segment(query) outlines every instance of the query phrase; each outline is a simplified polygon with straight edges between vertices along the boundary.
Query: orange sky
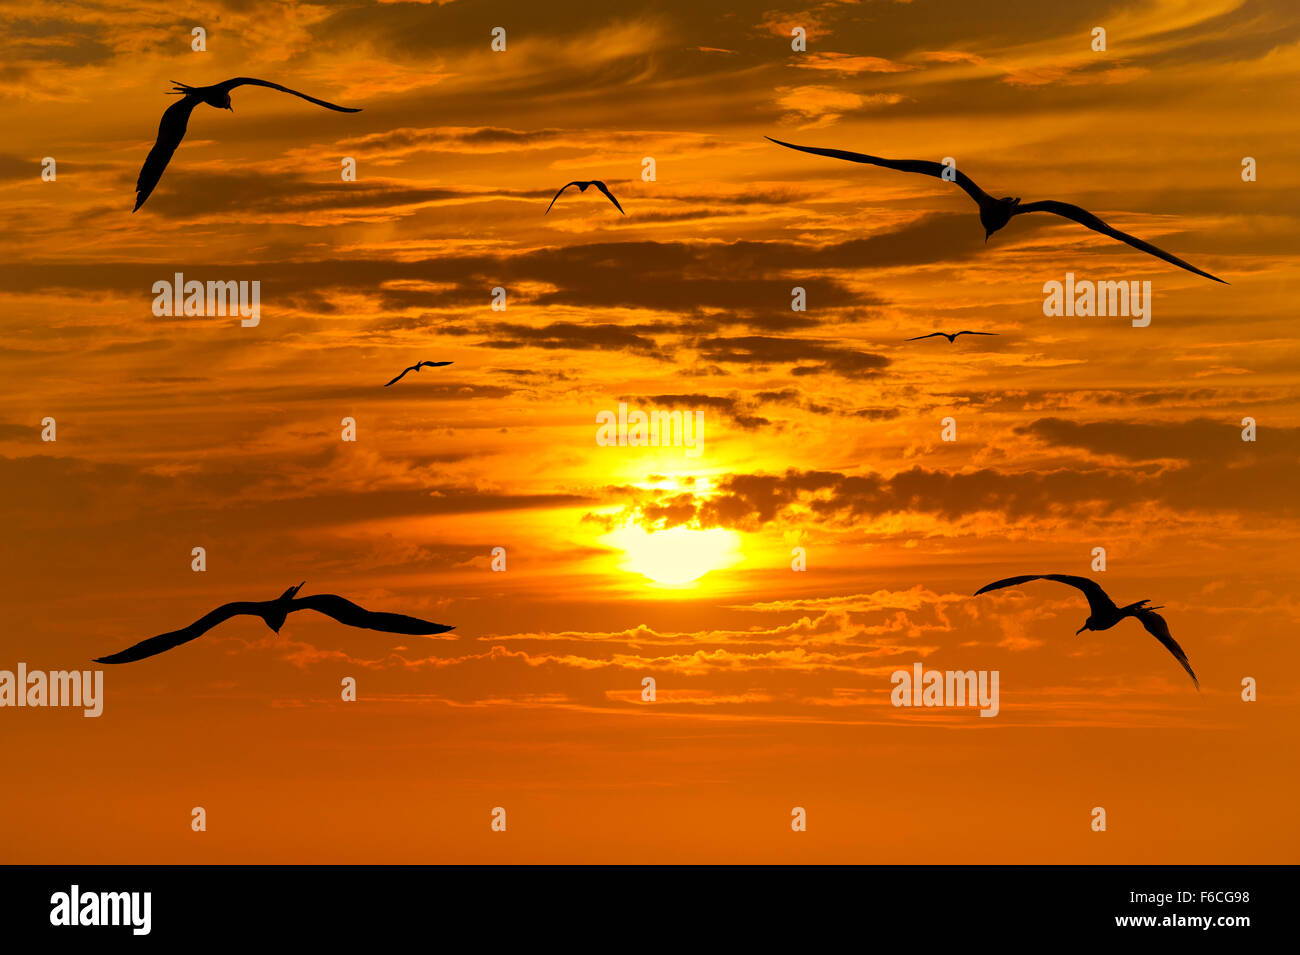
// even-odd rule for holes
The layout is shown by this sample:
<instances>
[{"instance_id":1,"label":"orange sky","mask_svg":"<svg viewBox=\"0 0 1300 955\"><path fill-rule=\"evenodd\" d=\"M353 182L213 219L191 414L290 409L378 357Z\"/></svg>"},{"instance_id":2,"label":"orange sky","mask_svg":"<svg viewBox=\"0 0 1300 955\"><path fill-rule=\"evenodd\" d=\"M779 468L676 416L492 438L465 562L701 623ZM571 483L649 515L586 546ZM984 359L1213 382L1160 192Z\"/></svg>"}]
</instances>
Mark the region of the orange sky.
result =
<instances>
[{"instance_id":1,"label":"orange sky","mask_svg":"<svg viewBox=\"0 0 1300 955\"><path fill-rule=\"evenodd\" d=\"M1286 2L735 4L277 3L0 4L0 205L1 507L6 611L0 669L67 669L193 620L225 601L270 599L291 585L457 626L445 639L387 636L300 612L277 635L247 616L162 656L106 670L103 717L66 709L0 708L0 862L1297 862L1297 527L1296 168L1300 17ZM1218 285L1052 216L1020 216L986 244L972 202L951 184L784 150L762 138L956 163L992 194L1071 201L1231 282ZM166 175L137 214L132 190L174 79L194 85L259 76L364 111L338 114L262 88L236 89L233 114L200 105ZM1080 595L1052 582L971 598L999 576L1052 572L1094 575L1121 604L1151 597L1198 672L1201 692L1137 622L1074 637L1088 612ZM891 672L925 667L1000 671L1000 714L891 707ZM260 281L261 320L155 317L151 285L180 271L191 279ZM1043 282L1076 278L1152 282L1153 322L1043 315ZM701 410L703 450L598 446L595 416L619 406ZM542 215L560 184L603 178L628 212L572 189ZM936 330L991 330L997 337L903 341ZM415 360L454 361L384 386ZM208 831L190 831L191 807L207 808ZM791 51L791 26L807 28L807 52ZM507 832L489 830L492 807L507 808ZM792 807L807 808L808 831L791 832ZM191 27L207 29L207 52L190 50ZM1256 443L1239 440L1245 416L1259 422ZM507 51L490 50L492 27L506 27ZM191 571L192 547L207 548L207 571ZM1258 181L1242 182L1242 157L1257 159ZM1090 831L1094 806L1106 807L1107 832ZM357 420L358 441L340 441L342 418ZM792 287L807 289L808 310L791 311ZM1258 681L1258 702L1241 701L1243 678Z\"/></svg>"}]
</instances>

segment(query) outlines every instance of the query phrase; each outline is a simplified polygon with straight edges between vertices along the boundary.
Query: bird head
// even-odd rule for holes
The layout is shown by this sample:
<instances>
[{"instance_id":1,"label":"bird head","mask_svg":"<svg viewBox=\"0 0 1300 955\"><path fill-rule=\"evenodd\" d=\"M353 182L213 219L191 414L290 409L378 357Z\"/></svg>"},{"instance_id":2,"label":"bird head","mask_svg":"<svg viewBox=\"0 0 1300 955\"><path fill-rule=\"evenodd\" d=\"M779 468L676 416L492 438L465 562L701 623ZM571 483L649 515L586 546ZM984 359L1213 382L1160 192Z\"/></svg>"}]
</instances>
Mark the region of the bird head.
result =
<instances>
[{"instance_id":1,"label":"bird head","mask_svg":"<svg viewBox=\"0 0 1300 955\"><path fill-rule=\"evenodd\" d=\"M226 92L223 97L220 107L229 110L233 112L233 108L231 98L229 92Z\"/></svg>"},{"instance_id":2,"label":"bird head","mask_svg":"<svg viewBox=\"0 0 1300 955\"><path fill-rule=\"evenodd\" d=\"M1091 629L1090 621L1085 621L1084 625L1076 631L1076 636L1085 631Z\"/></svg>"}]
</instances>

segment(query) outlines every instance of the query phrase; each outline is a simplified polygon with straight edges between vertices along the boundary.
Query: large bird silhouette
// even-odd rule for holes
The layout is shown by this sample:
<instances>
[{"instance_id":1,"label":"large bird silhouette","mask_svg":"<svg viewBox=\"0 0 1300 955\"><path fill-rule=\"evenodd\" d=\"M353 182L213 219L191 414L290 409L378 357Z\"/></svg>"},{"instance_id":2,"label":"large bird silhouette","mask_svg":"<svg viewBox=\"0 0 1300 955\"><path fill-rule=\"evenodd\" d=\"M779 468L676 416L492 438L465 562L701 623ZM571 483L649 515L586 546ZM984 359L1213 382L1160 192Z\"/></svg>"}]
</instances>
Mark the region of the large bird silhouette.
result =
<instances>
[{"instance_id":1,"label":"large bird silhouette","mask_svg":"<svg viewBox=\"0 0 1300 955\"><path fill-rule=\"evenodd\" d=\"M400 380L409 372L413 371L418 372L422 366L433 367L447 366L454 362L448 361L433 362L427 361L420 361L415 365L407 368L397 376L385 384L385 387L390 386Z\"/></svg>"},{"instance_id":2,"label":"large bird silhouette","mask_svg":"<svg viewBox=\"0 0 1300 955\"><path fill-rule=\"evenodd\" d=\"M556 193L544 214L548 214L555 202L566 189L572 186L578 186L581 194L588 188L594 185L619 209L620 213L626 214L622 207L603 181L597 180L590 181L573 181L566 184Z\"/></svg>"},{"instance_id":3,"label":"large bird silhouette","mask_svg":"<svg viewBox=\"0 0 1300 955\"><path fill-rule=\"evenodd\" d=\"M1101 631L1110 629L1128 617L1137 618L1146 630L1164 645L1191 677L1199 691L1199 682L1183 650L1171 635L1167 622L1154 611L1162 607L1149 607L1150 599L1144 599L1123 607L1118 607L1097 583L1087 578L1061 574L1022 575L1003 579L984 586L976 592L976 596L991 591L1019 585L1034 580L1045 579L1067 584L1083 592L1089 602L1090 614L1076 635L1086 630Z\"/></svg>"},{"instance_id":4,"label":"large bird silhouette","mask_svg":"<svg viewBox=\"0 0 1300 955\"><path fill-rule=\"evenodd\" d=\"M1074 221L1094 231L1118 240L1179 267L1220 283L1230 284L1147 242L1114 228L1090 212L1076 205L1054 200L1044 200L1022 204L1020 198L1005 197L995 198L987 194L964 172L938 162L922 160L893 160L844 150L796 145L766 137L771 141L785 147L813 154L944 179L945 171L951 170L955 182L978 204L980 220L986 231L986 239L1005 226L1014 216L1034 212L1049 212Z\"/></svg>"},{"instance_id":5,"label":"large bird silhouette","mask_svg":"<svg viewBox=\"0 0 1300 955\"><path fill-rule=\"evenodd\" d=\"M415 635L429 635L451 631L454 627L430 622L407 615L369 611L342 597L330 594L319 594L296 598L303 583L288 589L277 599L255 602L241 601L228 603L212 611L185 628L146 639L114 654L94 659L96 663L111 664L129 663L153 656L200 637L214 627L236 615L251 615L260 617L274 632L279 632L290 612L307 609L319 612L349 626L385 632Z\"/></svg>"},{"instance_id":6,"label":"large bird silhouette","mask_svg":"<svg viewBox=\"0 0 1300 955\"><path fill-rule=\"evenodd\" d=\"M340 112L359 112L359 109L340 106L265 80L246 77L236 77L212 86L194 87L173 81L175 87L168 95L181 95L180 99L165 111L159 125L158 136L140 171L136 187L136 200L132 212L140 208L155 188L175 151L185 136L190 116L195 107L201 103L233 111L229 92L238 86L251 85L264 87L295 95L317 105Z\"/></svg>"},{"instance_id":7,"label":"large bird silhouette","mask_svg":"<svg viewBox=\"0 0 1300 955\"><path fill-rule=\"evenodd\" d=\"M992 333L964 330L953 333L949 333L937 331L929 334L906 339L905 341L915 341L935 337L944 337L951 343L955 343L955 338L961 335L970 335L997 336L998 333Z\"/></svg>"}]
</instances>

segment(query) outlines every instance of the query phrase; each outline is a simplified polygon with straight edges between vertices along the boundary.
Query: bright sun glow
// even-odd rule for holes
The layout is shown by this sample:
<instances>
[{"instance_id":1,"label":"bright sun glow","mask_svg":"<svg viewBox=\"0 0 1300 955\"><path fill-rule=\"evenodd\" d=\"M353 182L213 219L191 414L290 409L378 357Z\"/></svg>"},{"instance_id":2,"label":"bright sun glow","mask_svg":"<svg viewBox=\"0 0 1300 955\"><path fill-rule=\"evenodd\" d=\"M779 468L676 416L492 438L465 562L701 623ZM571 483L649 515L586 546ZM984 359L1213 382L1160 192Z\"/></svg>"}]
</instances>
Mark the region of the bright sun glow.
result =
<instances>
[{"instance_id":1,"label":"bright sun glow","mask_svg":"<svg viewBox=\"0 0 1300 955\"><path fill-rule=\"evenodd\" d=\"M733 565L744 558L739 549L740 537L736 532L720 528L697 530L681 526L651 533L636 525L628 525L612 531L606 538L607 543L624 551L625 559L621 565L622 569L641 574L662 586L684 586L698 580L709 572Z\"/></svg>"}]
</instances>

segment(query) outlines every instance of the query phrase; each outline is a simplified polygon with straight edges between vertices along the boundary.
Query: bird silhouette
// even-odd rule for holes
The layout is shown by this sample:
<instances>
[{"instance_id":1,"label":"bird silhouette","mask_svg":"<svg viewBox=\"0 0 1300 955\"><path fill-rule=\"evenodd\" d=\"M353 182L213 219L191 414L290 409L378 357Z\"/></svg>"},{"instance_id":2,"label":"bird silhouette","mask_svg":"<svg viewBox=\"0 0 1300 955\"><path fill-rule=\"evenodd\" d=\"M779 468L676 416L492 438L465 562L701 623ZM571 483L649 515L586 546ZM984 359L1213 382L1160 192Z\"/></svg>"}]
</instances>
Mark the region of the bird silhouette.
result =
<instances>
[{"instance_id":1,"label":"bird silhouette","mask_svg":"<svg viewBox=\"0 0 1300 955\"><path fill-rule=\"evenodd\" d=\"M96 663L111 664L129 663L153 656L200 637L215 626L236 615L251 615L260 617L274 631L278 633L290 612L307 609L314 610L349 626L385 632L415 635L429 635L451 631L454 627L434 623L406 615L369 611L342 597L330 594L321 594L295 597L304 583L288 589L277 599L256 602L240 601L228 603L212 611L190 625L179 630L148 638L114 654L94 659Z\"/></svg>"},{"instance_id":2,"label":"bird silhouette","mask_svg":"<svg viewBox=\"0 0 1300 955\"><path fill-rule=\"evenodd\" d=\"M1166 621L1154 611L1162 608L1149 606L1149 598L1123 607L1118 607L1097 583L1087 578L1060 574L1018 576L999 580L979 588L975 596L1039 579L1051 580L1069 585L1083 592L1089 602L1090 614L1076 635L1086 630L1101 631L1110 629L1128 617L1136 617L1146 630L1164 645L1191 677L1199 691L1199 682L1183 650L1171 635Z\"/></svg>"},{"instance_id":3,"label":"bird silhouette","mask_svg":"<svg viewBox=\"0 0 1300 955\"><path fill-rule=\"evenodd\" d=\"M767 137L772 142L799 151L943 179L945 171L952 170L956 183L978 204L980 220L986 231L985 243L991 235L1004 227L1014 216L1032 212L1048 212L1064 217L1186 270L1223 284L1228 283L1145 241L1110 226L1098 217L1078 206L1054 200L1045 200L1022 204L1020 198L1005 197L995 198L988 195L965 173L945 164L923 160L894 160L843 150L795 145Z\"/></svg>"},{"instance_id":4,"label":"bird silhouette","mask_svg":"<svg viewBox=\"0 0 1300 955\"><path fill-rule=\"evenodd\" d=\"M569 182L556 193L544 214L548 214L551 208L562 193L568 188L575 185L579 187L580 192L585 192L587 188L594 185L619 209L620 213L626 214L622 207L603 181L597 180L590 181L577 181Z\"/></svg>"},{"instance_id":5,"label":"bird silhouette","mask_svg":"<svg viewBox=\"0 0 1300 955\"><path fill-rule=\"evenodd\" d=\"M435 362L421 361L415 365L407 368L401 373L388 382L385 387L390 386L400 380L409 372L414 371L418 372L422 366L435 367L447 366L454 362L448 361Z\"/></svg>"},{"instance_id":6,"label":"bird silhouette","mask_svg":"<svg viewBox=\"0 0 1300 955\"><path fill-rule=\"evenodd\" d=\"M164 113L160 122L157 139L142 167L136 185L136 199L133 212L140 208L155 188L176 149L184 138L191 113L198 104L205 103L214 107L233 111L230 96L231 89L245 85L260 86L291 94L323 107L340 112L357 112L361 110L337 105L265 80L246 77L236 77L215 85L195 88L172 80L175 85L168 95L180 95L181 99L171 105Z\"/></svg>"},{"instance_id":7,"label":"bird silhouette","mask_svg":"<svg viewBox=\"0 0 1300 955\"><path fill-rule=\"evenodd\" d=\"M906 339L906 341L913 341L925 339L933 337L945 337L951 343L955 342L955 338L961 335L967 334L974 335L995 336L999 333L990 333L964 330L955 333L935 332L929 334Z\"/></svg>"}]
</instances>

